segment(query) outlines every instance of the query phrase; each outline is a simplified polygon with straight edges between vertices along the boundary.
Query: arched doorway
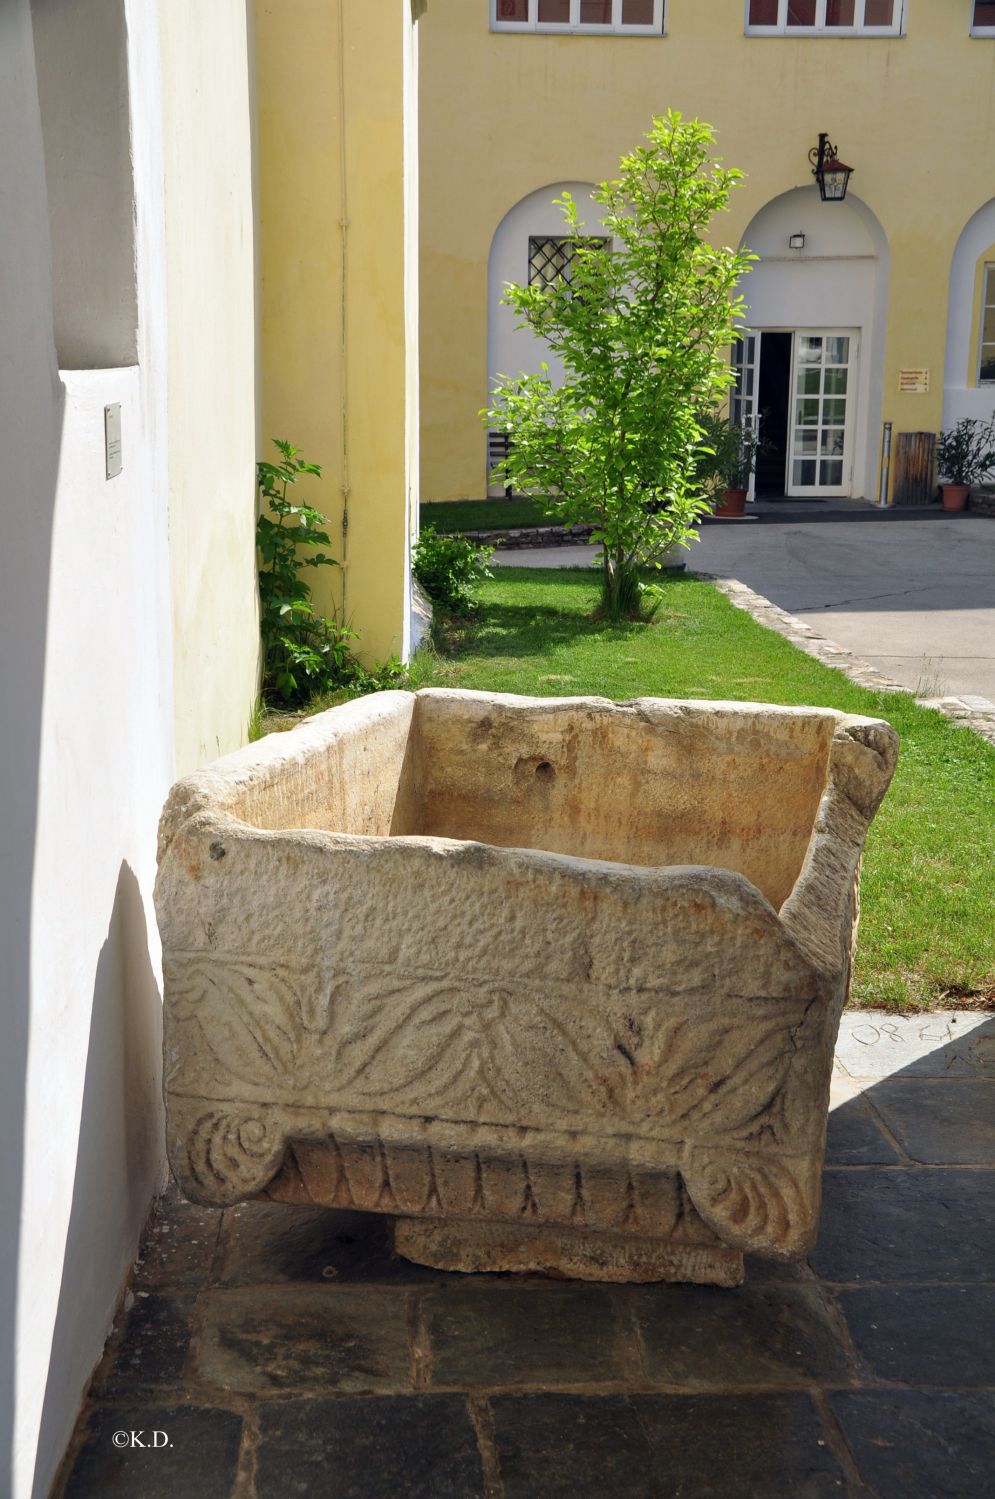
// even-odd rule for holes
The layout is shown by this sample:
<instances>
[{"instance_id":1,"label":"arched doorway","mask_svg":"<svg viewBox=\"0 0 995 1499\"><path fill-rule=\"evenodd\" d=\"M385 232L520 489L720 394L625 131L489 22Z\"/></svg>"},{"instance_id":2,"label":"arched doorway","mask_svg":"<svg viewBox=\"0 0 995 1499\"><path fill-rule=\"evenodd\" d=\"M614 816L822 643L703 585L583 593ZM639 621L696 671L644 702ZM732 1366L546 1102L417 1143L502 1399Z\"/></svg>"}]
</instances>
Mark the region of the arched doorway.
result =
<instances>
[{"instance_id":1,"label":"arched doorway","mask_svg":"<svg viewBox=\"0 0 995 1499\"><path fill-rule=\"evenodd\" d=\"M769 202L749 224L742 243L760 257L744 285L749 333L734 353L741 372L733 412L746 421L760 423L766 442L755 479L757 494L802 498L874 496L880 430L888 266L888 243L878 220L864 204L850 196L845 203L823 203L814 187L795 189Z\"/></svg>"},{"instance_id":2,"label":"arched doorway","mask_svg":"<svg viewBox=\"0 0 995 1499\"><path fill-rule=\"evenodd\" d=\"M555 382L562 370L545 341L520 325L517 314L501 301L507 283L527 284L538 278L569 274L570 246L562 213L554 202L568 190L578 207L582 230L593 237L604 233L598 207L592 200L593 184L569 180L541 188L521 200L503 217L492 239L488 271L488 394L498 375L537 374L545 361ZM501 451L491 440L488 452L488 494L504 494L503 489L490 483L491 462Z\"/></svg>"},{"instance_id":3,"label":"arched doorway","mask_svg":"<svg viewBox=\"0 0 995 1499\"><path fill-rule=\"evenodd\" d=\"M943 426L947 429L965 416L990 421L995 410L995 202L993 198L975 213L962 231L952 259L948 308L948 328L945 364Z\"/></svg>"}]
</instances>

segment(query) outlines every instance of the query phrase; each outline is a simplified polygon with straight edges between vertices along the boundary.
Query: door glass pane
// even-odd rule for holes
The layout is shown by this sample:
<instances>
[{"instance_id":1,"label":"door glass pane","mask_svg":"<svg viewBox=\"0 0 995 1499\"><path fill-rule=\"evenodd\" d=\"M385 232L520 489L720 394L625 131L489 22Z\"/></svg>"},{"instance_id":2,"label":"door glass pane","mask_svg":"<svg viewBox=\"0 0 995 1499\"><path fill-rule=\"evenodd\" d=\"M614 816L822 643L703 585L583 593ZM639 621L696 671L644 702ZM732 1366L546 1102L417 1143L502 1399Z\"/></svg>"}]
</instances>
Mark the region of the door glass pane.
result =
<instances>
[{"instance_id":1,"label":"door glass pane","mask_svg":"<svg viewBox=\"0 0 995 1499\"><path fill-rule=\"evenodd\" d=\"M796 428L794 436L794 450L797 455L815 455L818 450L818 433L817 429Z\"/></svg>"},{"instance_id":2,"label":"door glass pane","mask_svg":"<svg viewBox=\"0 0 995 1499\"><path fill-rule=\"evenodd\" d=\"M842 426L845 422L846 404L845 399L831 398L823 401L822 418L823 423L830 426Z\"/></svg>"},{"instance_id":3,"label":"door glass pane","mask_svg":"<svg viewBox=\"0 0 995 1499\"><path fill-rule=\"evenodd\" d=\"M849 337L830 337L825 340L825 349L824 362L828 365L844 365L848 363L849 355Z\"/></svg>"},{"instance_id":4,"label":"door glass pane","mask_svg":"<svg viewBox=\"0 0 995 1499\"><path fill-rule=\"evenodd\" d=\"M974 25L978 27L995 27L995 0L976 0L974 15Z\"/></svg>"},{"instance_id":5,"label":"door glass pane","mask_svg":"<svg viewBox=\"0 0 995 1499\"><path fill-rule=\"evenodd\" d=\"M855 13L855 0L827 0L826 23L827 27L850 27L854 25Z\"/></svg>"},{"instance_id":6,"label":"door glass pane","mask_svg":"<svg viewBox=\"0 0 995 1499\"><path fill-rule=\"evenodd\" d=\"M864 22L865 26L874 27L891 26L894 22L894 16L895 0L865 0L865 15Z\"/></svg>"},{"instance_id":7,"label":"door glass pane","mask_svg":"<svg viewBox=\"0 0 995 1499\"><path fill-rule=\"evenodd\" d=\"M836 369L829 369L824 372L824 390L827 395L845 396L847 392L848 371L845 367Z\"/></svg>"},{"instance_id":8,"label":"door glass pane","mask_svg":"<svg viewBox=\"0 0 995 1499\"><path fill-rule=\"evenodd\" d=\"M798 364L819 364L822 359L822 338L818 336L803 335L798 338Z\"/></svg>"},{"instance_id":9,"label":"door glass pane","mask_svg":"<svg viewBox=\"0 0 995 1499\"><path fill-rule=\"evenodd\" d=\"M751 0L749 16L751 25L776 25L778 21L778 0Z\"/></svg>"},{"instance_id":10,"label":"door glass pane","mask_svg":"<svg viewBox=\"0 0 995 1499\"><path fill-rule=\"evenodd\" d=\"M819 410L820 404L818 399L805 398L796 400L796 423L800 426L817 426L819 421Z\"/></svg>"},{"instance_id":11,"label":"door glass pane","mask_svg":"<svg viewBox=\"0 0 995 1499\"><path fill-rule=\"evenodd\" d=\"M570 24L570 0L538 0L538 21L543 24Z\"/></svg>"},{"instance_id":12,"label":"door glass pane","mask_svg":"<svg viewBox=\"0 0 995 1499\"><path fill-rule=\"evenodd\" d=\"M499 21L522 23L528 21L528 0L498 0L497 11L497 17Z\"/></svg>"},{"instance_id":13,"label":"door glass pane","mask_svg":"<svg viewBox=\"0 0 995 1499\"><path fill-rule=\"evenodd\" d=\"M824 460L819 464L820 472L819 484L825 486L841 486L843 482L843 460Z\"/></svg>"},{"instance_id":14,"label":"door glass pane","mask_svg":"<svg viewBox=\"0 0 995 1499\"><path fill-rule=\"evenodd\" d=\"M995 382L995 344L983 346L982 359L979 378L983 383Z\"/></svg>"},{"instance_id":15,"label":"door glass pane","mask_svg":"<svg viewBox=\"0 0 995 1499\"><path fill-rule=\"evenodd\" d=\"M817 369L804 369L800 373L798 393L802 395L819 395L821 386L821 371Z\"/></svg>"},{"instance_id":16,"label":"door glass pane","mask_svg":"<svg viewBox=\"0 0 995 1499\"><path fill-rule=\"evenodd\" d=\"M823 456L839 456L843 454L845 430L841 427L836 428L823 428L820 435L820 451Z\"/></svg>"},{"instance_id":17,"label":"door glass pane","mask_svg":"<svg viewBox=\"0 0 995 1499\"><path fill-rule=\"evenodd\" d=\"M585 24L610 25L612 21L612 0L581 0L580 11L580 23Z\"/></svg>"},{"instance_id":18,"label":"door glass pane","mask_svg":"<svg viewBox=\"0 0 995 1499\"><path fill-rule=\"evenodd\" d=\"M816 17L816 0L788 0L788 7L787 22L788 26L814 26Z\"/></svg>"},{"instance_id":19,"label":"door glass pane","mask_svg":"<svg viewBox=\"0 0 995 1499\"><path fill-rule=\"evenodd\" d=\"M984 343L991 343L995 342L995 305L986 309L984 319L982 338Z\"/></svg>"},{"instance_id":20,"label":"door glass pane","mask_svg":"<svg viewBox=\"0 0 995 1499\"><path fill-rule=\"evenodd\" d=\"M818 465L815 460L805 459L800 460L796 459L793 465L793 485L797 487L813 487L816 483L816 473Z\"/></svg>"},{"instance_id":21,"label":"door glass pane","mask_svg":"<svg viewBox=\"0 0 995 1499\"><path fill-rule=\"evenodd\" d=\"M653 25L655 20L654 13L654 0L623 0L622 15L622 22L626 25Z\"/></svg>"}]
</instances>

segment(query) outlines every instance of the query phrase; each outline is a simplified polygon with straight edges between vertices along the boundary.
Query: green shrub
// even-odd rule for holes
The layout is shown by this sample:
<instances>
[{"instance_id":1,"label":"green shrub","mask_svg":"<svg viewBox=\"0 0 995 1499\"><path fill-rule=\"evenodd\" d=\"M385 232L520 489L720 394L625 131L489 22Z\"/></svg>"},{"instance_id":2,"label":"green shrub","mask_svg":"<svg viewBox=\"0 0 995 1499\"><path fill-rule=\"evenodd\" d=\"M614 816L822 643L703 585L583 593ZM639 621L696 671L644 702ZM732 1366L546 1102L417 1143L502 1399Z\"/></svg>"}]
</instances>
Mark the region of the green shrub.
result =
<instances>
[{"instance_id":1,"label":"green shrub","mask_svg":"<svg viewBox=\"0 0 995 1499\"><path fill-rule=\"evenodd\" d=\"M422 532L413 552L413 574L433 604L448 613L465 615L475 612L479 604L478 589L480 583L492 576L487 564L493 553L493 547L481 547L461 535L437 533L430 528Z\"/></svg>"},{"instance_id":2,"label":"green shrub","mask_svg":"<svg viewBox=\"0 0 995 1499\"><path fill-rule=\"evenodd\" d=\"M358 694L396 685L405 676L403 666L394 659L368 670L353 655L351 645L356 633L331 619L314 612L311 587L305 580L304 568L339 567L337 560L322 549L330 545L326 516L315 507L288 499L288 492L302 476L321 478L321 466L301 460L300 451L284 440L273 439L282 461L257 463L257 482L260 506L256 529L263 665L262 694L266 701L301 707L318 694L345 689Z\"/></svg>"}]
</instances>

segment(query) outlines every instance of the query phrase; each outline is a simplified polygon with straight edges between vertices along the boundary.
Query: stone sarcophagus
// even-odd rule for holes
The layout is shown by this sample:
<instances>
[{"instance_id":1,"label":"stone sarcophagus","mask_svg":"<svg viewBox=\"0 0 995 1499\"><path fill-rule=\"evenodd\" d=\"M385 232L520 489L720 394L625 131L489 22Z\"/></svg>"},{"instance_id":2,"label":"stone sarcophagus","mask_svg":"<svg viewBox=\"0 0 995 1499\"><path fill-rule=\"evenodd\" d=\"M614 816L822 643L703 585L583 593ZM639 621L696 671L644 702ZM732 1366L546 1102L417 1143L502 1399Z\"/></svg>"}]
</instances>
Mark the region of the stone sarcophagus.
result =
<instances>
[{"instance_id":1,"label":"stone sarcophagus","mask_svg":"<svg viewBox=\"0 0 995 1499\"><path fill-rule=\"evenodd\" d=\"M391 1214L399 1252L440 1268L545 1270L596 1279L740 1282L743 1251L787 1259L805 1254L816 1232L833 1046L849 980L863 839L892 776L898 741L888 724L823 710L698 701L543 699L436 690L383 693L342 706L221 760L174 787L162 818L156 898L165 976L165 1085L170 1163L191 1200L218 1206L257 1196Z\"/></svg>"}]
</instances>

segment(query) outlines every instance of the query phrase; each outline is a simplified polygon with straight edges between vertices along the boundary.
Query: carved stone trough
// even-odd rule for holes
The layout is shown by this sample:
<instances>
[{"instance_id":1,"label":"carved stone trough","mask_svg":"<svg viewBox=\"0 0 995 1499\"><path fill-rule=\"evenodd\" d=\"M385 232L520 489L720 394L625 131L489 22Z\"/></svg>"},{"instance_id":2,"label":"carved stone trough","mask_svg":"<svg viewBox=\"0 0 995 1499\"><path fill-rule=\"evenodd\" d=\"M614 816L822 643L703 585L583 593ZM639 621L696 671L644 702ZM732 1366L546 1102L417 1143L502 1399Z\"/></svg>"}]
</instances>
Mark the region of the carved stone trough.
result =
<instances>
[{"instance_id":1,"label":"carved stone trough","mask_svg":"<svg viewBox=\"0 0 995 1499\"><path fill-rule=\"evenodd\" d=\"M791 1259L809 1250L817 1227L832 1053L850 977L861 848L896 764L897 738L888 724L820 709L693 701L542 699L435 690L368 696L243 750L176 784L162 818L156 898L165 973L165 1082L170 1160L181 1188L194 1202L225 1206L253 1196L391 1214L400 1253L446 1269L540 1269L593 1279L740 1283L743 1251Z\"/></svg>"}]
</instances>

